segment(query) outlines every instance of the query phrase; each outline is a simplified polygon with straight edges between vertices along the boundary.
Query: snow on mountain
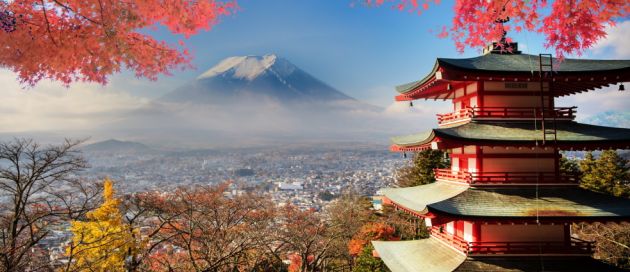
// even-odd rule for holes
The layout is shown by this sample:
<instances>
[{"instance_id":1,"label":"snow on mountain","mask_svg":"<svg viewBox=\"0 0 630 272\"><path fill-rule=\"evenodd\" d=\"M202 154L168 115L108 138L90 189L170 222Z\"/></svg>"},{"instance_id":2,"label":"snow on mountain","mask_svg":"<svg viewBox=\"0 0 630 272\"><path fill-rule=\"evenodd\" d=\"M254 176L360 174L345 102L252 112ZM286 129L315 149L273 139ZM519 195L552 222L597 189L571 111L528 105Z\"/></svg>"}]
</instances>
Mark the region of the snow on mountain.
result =
<instances>
[{"instance_id":1,"label":"snow on mountain","mask_svg":"<svg viewBox=\"0 0 630 272\"><path fill-rule=\"evenodd\" d=\"M261 57L255 56L244 56L230 57L225 59L218 64L197 77L198 80L213 77L231 71L234 78L241 78L249 80L253 80L261 74L272 67L278 60L279 64L274 67L275 72L285 76L293 72L293 67L283 60L279 60L277 56L273 54L269 54Z\"/></svg>"},{"instance_id":2,"label":"snow on mountain","mask_svg":"<svg viewBox=\"0 0 630 272\"><path fill-rule=\"evenodd\" d=\"M261 56L238 56L226 58L213 67L201 74L193 81L177 89L161 98L160 101L201 104L216 104L237 103L247 100L253 101L266 100L271 100L279 102L303 102L349 100L355 100L302 70L287 60L272 54Z\"/></svg>"}]
</instances>

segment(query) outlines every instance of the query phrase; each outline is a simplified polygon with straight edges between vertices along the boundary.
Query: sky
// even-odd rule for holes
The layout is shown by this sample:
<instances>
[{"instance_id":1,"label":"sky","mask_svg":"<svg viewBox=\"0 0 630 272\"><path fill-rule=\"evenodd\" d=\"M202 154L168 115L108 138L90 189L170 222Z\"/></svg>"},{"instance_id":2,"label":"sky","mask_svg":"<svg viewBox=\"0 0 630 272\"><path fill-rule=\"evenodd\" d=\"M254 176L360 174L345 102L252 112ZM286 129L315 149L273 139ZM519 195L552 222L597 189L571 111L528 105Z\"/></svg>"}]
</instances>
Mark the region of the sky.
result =
<instances>
[{"instance_id":1,"label":"sky","mask_svg":"<svg viewBox=\"0 0 630 272\"><path fill-rule=\"evenodd\" d=\"M162 76L156 81L135 78L127 72L113 76L107 86L79 83L67 88L53 82L42 82L34 88L24 89L17 82L16 75L7 70L0 70L0 94L3 98L0 102L0 132L15 132L53 129L60 130L80 127L85 128L98 123L94 121L119 118L126 111L142 106L189 81L228 56L276 54L290 61L307 72L345 93L360 100L389 109L394 112L410 110L393 104L394 86L422 78L430 71L437 57L461 58L479 56L479 49L469 49L462 54L457 52L451 40L438 38L436 32L444 25L448 25L452 17L452 1L442 1L420 15L385 7L376 8L363 6L356 0L275 0L271 1L239 0L240 9L233 15L222 18L220 23L210 31L193 36L187 43L194 55L194 69L175 72L173 76ZM594 58L630 58L630 21L625 21L608 30L609 36L581 57ZM560 104L580 106L580 114L591 115L601 110L594 101L601 101L611 109L627 111L623 102L628 94L604 90L562 99ZM523 53L537 54L553 51L542 47L542 38L534 33L521 33L513 35ZM446 102L436 103L431 101L416 103L416 108L424 108L432 112L449 107ZM175 43L180 38L159 30L153 35L170 43Z\"/></svg>"}]
</instances>

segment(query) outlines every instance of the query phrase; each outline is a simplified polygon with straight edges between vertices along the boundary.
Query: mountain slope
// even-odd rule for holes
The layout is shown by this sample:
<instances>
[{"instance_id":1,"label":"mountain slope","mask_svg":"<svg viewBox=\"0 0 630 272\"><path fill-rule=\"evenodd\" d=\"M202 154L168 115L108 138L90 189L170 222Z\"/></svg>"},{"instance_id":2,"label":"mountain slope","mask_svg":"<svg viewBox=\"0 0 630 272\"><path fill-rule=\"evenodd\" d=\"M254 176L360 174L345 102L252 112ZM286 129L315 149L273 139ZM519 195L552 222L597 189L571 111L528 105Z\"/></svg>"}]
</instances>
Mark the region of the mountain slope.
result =
<instances>
[{"instance_id":1,"label":"mountain slope","mask_svg":"<svg viewBox=\"0 0 630 272\"><path fill-rule=\"evenodd\" d=\"M352 98L337 90L295 66L287 60L274 55L246 56L232 57L225 59L215 66L203 73L193 81L163 96L159 101L166 102L205 104L215 104L234 103L248 101L271 100L284 103L289 102L326 102L342 100L353 100Z\"/></svg>"}]
</instances>

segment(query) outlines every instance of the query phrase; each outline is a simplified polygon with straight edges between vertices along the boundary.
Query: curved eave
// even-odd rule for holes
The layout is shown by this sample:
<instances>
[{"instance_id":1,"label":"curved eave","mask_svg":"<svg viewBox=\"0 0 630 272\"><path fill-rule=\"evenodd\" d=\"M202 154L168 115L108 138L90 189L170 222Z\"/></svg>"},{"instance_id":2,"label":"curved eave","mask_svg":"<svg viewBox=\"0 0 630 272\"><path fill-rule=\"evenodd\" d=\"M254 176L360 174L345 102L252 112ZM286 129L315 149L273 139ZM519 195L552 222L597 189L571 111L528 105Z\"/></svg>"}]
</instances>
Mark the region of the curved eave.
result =
<instances>
[{"instance_id":1,"label":"curved eave","mask_svg":"<svg viewBox=\"0 0 630 272\"><path fill-rule=\"evenodd\" d=\"M450 272L456 269L466 260L466 256L462 253L433 237L425 239L406 241L371 241L378 255L388 268L393 272L420 272L424 271L445 272Z\"/></svg>"},{"instance_id":2,"label":"curved eave","mask_svg":"<svg viewBox=\"0 0 630 272\"><path fill-rule=\"evenodd\" d=\"M417 88L422 86L429 82L433 79L435 79L435 73L438 71L439 67L439 63L440 62L436 61L431 71L423 79L416 81L400 85L395 87L396 91L400 93L401 94L406 94Z\"/></svg>"},{"instance_id":3,"label":"curved eave","mask_svg":"<svg viewBox=\"0 0 630 272\"><path fill-rule=\"evenodd\" d=\"M420 215L427 213L427 205L446 200L464 192L470 187L467 185L461 185L438 181L433 183L418 186L402 188L389 188L381 189L384 196L395 205Z\"/></svg>"},{"instance_id":4,"label":"curved eave","mask_svg":"<svg viewBox=\"0 0 630 272\"><path fill-rule=\"evenodd\" d=\"M630 200L611 196L590 191L576 187L572 188L562 187L541 187L530 186L514 188L499 187L493 188L472 188L460 194L445 200L427 205L429 211L433 213L457 217L464 217L468 218L475 217L487 220L494 218L509 219L537 219L563 219L580 221L595 220L599 219L618 220L630 219Z\"/></svg>"},{"instance_id":5,"label":"curved eave","mask_svg":"<svg viewBox=\"0 0 630 272\"><path fill-rule=\"evenodd\" d=\"M392 137L391 140L392 144L390 147L390 151L395 152L412 152L419 151L428 150L432 148L432 143L439 142L439 138L435 137L434 129L426 132L421 133L402 136Z\"/></svg>"},{"instance_id":6,"label":"curved eave","mask_svg":"<svg viewBox=\"0 0 630 272\"><path fill-rule=\"evenodd\" d=\"M488 54L479 57L463 59L454 59L438 58L431 72L421 80L397 86L396 91L401 93L395 97L396 101L406 101L418 99L449 99L450 93L447 89L447 85L451 82L478 80L491 81L506 81L537 82L540 78L538 70L538 56L517 54L513 55ZM558 66L554 72L554 96L558 97L602 88L617 83L630 81L630 60L593 60L565 59L562 63L554 58L554 63ZM502 69L487 69L490 68L500 67Z\"/></svg>"},{"instance_id":7,"label":"curved eave","mask_svg":"<svg viewBox=\"0 0 630 272\"><path fill-rule=\"evenodd\" d=\"M419 151L434 148L438 149L469 144L482 145L509 146L535 146L542 143L543 137L539 122L537 126L533 122L508 122L475 121L452 127L435 129L422 133L396 137L392 138L392 145L390 150L399 152L406 151ZM556 125L557 129L557 140L554 145L563 150L585 150L616 148L621 149L630 149L630 129L599 126L579 123L571 121L557 121ZM431 146L433 142L439 142L441 145ZM546 127L552 127L550 123Z\"/></svg>"}]
</instances>

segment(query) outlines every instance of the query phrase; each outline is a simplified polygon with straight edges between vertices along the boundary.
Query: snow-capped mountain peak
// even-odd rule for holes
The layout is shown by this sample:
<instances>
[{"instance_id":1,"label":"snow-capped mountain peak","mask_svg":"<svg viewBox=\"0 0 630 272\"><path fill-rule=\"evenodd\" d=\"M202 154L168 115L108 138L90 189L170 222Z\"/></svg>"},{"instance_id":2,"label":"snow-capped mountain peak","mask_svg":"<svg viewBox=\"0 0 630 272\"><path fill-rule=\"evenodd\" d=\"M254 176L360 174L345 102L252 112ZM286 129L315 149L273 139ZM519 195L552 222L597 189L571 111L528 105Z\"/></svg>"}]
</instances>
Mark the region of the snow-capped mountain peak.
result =
<instances>
[{"instance_id":1,"label":"snow-capped mountain peak","mask_svg":"<svg viewBox=\"0 0 630 272\"><path fill-rule=\"evenodd\" d=\"M275 73L279 73L283 75L289 74L294 70L294 66L287 61L281 59L274 54L268 54L263 56L238 56L226 58L216 65L200 75L197 79L199 80L214 77L220 75L228 75L234 78L252 80L269 69L273 69Z\"/></svg>"},{"instance_id":2,"label":"snow-capped mountain peak","mask_svg":"<svg viewBox=\"0 0 630 272\"><path fill-rule=\"evenodd\" d=\"M314 101L325 101L354 100L348 96L302 70L287 60L272 54L261 56L238 56L226 58L187 84L163 96L160 100L171 102L226 104L240 102L248 99L257 101L267 99L279 102L299 102L310 103Z\"/></svg>"}]
</instances>

